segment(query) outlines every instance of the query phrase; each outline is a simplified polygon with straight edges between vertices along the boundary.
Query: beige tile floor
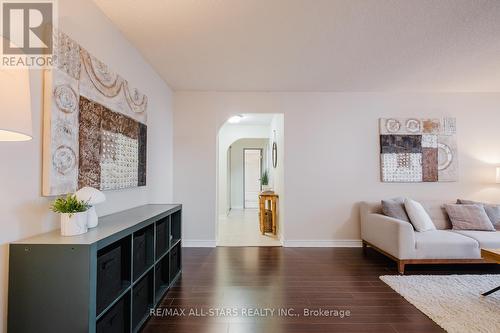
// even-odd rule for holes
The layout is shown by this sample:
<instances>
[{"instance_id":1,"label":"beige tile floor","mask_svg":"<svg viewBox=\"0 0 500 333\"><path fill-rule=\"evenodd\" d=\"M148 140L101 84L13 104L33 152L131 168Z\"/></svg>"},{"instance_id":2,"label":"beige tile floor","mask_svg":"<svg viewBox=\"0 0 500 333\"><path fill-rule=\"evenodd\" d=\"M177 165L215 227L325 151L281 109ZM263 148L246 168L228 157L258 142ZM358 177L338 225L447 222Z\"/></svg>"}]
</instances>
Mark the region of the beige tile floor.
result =
<instances>
[{"instance_id":1,"label":"beige tile floor","mask_svg":"<svg viewBox=\"0 0 500 333\"><path fill-rule=\"evenodd\" d=\"M244 209L234 210L233 208L227 217L220 217L219 220L218 231L219 235L218 239L217 246L282 246L277 236L273 236L270 234L261 235L259 230L258 209Z\"/></svg>"}]
</instances>

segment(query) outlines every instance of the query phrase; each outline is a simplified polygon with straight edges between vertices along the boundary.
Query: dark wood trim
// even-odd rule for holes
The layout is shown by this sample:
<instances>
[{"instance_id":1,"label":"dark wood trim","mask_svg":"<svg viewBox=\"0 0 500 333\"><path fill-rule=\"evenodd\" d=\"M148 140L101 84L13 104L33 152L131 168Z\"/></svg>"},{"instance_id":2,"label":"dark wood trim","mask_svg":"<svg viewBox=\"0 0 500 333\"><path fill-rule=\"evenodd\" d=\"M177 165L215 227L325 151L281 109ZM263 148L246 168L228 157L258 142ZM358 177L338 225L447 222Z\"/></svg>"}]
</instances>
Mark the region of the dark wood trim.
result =
<instances>
[{"instance_id":1,"label":"dark wood trim","mask_svg":"<svg viewBox=\"0 0 500 333\"><path fill-rule=\"evenodd\" d=\"M495 262L490 260L484 259L399 259L368 242L363 239L363 248L370 247L384 255L388 257L397 263L399 273L404 275L405 271L405 266L409 264L413 265L438 264L484 264L493 263Z\"/></svg>"}]
</instances>

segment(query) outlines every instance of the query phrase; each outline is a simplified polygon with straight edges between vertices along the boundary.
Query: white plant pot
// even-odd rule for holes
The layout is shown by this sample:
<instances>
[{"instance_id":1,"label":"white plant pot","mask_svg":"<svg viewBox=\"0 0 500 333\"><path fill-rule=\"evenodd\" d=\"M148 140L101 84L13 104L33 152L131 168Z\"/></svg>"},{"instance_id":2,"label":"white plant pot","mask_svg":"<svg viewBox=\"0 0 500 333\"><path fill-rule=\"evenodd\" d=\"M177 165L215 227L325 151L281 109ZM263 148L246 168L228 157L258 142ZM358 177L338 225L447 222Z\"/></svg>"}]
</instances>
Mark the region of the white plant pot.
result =
<instances>
[{"instance_id":1,"label":"white plant pot","mask_svg":"<svg viewBox=\"0 0 500 333\"><path fill-rule=\"evenodd\" d=\"M262 185L262 191L270 191L272 190L272 186L268 185Z\"/></svg>"},{"instance_id":2,"label":"white plant pot","mask_svg":"<svg viewBox=\"0 0 500 333\"><path fill-rule=\"evenodd\" d=\"M82 212L78 213L70 214L65 213L61 214L61 236L71 236L83 234L88 231L87 222L88 215L86 210L86 212Z\"/></svg>"},{"instance_id":3,"label":"white plant pot","mask_svg":"<svg viewBox=\"0 0 500 333\"><path fill-rule=\"evenodd\" d=\"M87 224L88 228L93 228L97 226L98 224L98 217L94 205L87 210L88 215Z\"/></svg>"}]
</instances>

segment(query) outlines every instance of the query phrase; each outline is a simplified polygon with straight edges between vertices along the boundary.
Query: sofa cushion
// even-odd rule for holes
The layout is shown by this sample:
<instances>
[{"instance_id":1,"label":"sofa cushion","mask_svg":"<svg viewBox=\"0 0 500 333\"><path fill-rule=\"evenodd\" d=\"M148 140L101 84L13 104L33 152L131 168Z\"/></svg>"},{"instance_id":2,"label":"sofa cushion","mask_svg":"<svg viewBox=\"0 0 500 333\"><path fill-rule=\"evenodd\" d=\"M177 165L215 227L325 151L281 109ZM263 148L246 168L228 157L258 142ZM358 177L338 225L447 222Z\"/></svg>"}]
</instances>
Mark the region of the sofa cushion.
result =
<instances>
[{"instance_id":1,"label":"sofa cushion","mask_svg":"<svg viewBox=\"0 0 500 333\"><path fill-rule=\"evenodd\" d=\"M497 229L495 230L500 230L500 205L496 205L492 204L477 202L469 200L458 199L456 204L478 204L483 205L485 211L494 227Z\"/></svg>"},{"instance_id":2,"label":"sofa cushion","mask_svg":"<svg viewBox=\"0 0 500 333\"><path fill-rule=\"evenodd\" d=\"M432 230L436 230L436 229L431 218L423 206L418 202L407 198L404 203L406 211L410 219L411 223L414 227L416 231L421 232Z\"/></svg>"},{"instance_id":3,"label":"sofa cushion","mask_svg":"<svg viewBox=\"0 0 500 333\"><path fill-rule=\"evenodd\" d=\"M406 212L404 204L404 198L396 198L392 199L384 200L381 201L382 209L383 214L387 216L408 222L410 222L410 220Z\"/></svg>"},{"instance_id":4,"label":"sofa cushion","mask_svg":"<svg viewBox=\"0 0 500 333\"><path fill-rule=\"evenodd\" d=\"M421 203L424 207L430 216L437 230L447 230L452 228L452 225L448 215L444 207L444 202L440 201L422 201Z\"/></svg>"},{"instance_id":5,"label":"sofa cushion","mask_svg":"<svg viewBox=\"0 0 500 333\"><path fill-rule=\"evenodd\" d=\"M496 249L500 248L500 231L492 232L481 231L463 230L453 230L453 232L459 234L472 238L478 242L481 248L485 248Z\"/></svg>"},{"instance_id":6,"label":"sofa cushion","mask_svg":"<svg viewBox=\"0 0 500 333\"><path fill-rule=\"evenodd\" d=\"M480 253L480 249L478 241L469 237L462 235L457 232L446 230L433 230L435 231L419 232L415 232L415 255L416 259L477 259L481 258Z\"/></svg>"},{"instance_id":7,"label":"sofa cushion","mask_svg":"<svg viewBox=\"0 0 500 333\"><path fill-rule=\"evenodd\" d=\"M446 211L447 211L453 226L453 230L470 230L493 231L495 230L483 206L478 204L467 205L453 204L445 204Z\"/></svg>"}]
</instances>

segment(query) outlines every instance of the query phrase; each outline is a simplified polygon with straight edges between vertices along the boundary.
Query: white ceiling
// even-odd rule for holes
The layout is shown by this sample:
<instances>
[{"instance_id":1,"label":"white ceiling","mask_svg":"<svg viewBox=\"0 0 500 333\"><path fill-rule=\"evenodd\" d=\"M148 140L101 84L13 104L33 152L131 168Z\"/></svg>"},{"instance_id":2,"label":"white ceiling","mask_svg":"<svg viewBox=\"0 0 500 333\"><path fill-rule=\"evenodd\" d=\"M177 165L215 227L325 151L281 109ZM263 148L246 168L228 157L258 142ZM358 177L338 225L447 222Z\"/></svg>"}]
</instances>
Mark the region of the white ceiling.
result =
<instances>
[{"instance_id":1,"label":"white ceiling","mask_svg":"<svg viewBox=\"0 0 500 333\"><path fill-rule=\"evenodd\" d=\"M496 0L162 0L93 0L140 51L174 90L242 91L500 91L500 1Z\"/></svg>"}]
</instances>

